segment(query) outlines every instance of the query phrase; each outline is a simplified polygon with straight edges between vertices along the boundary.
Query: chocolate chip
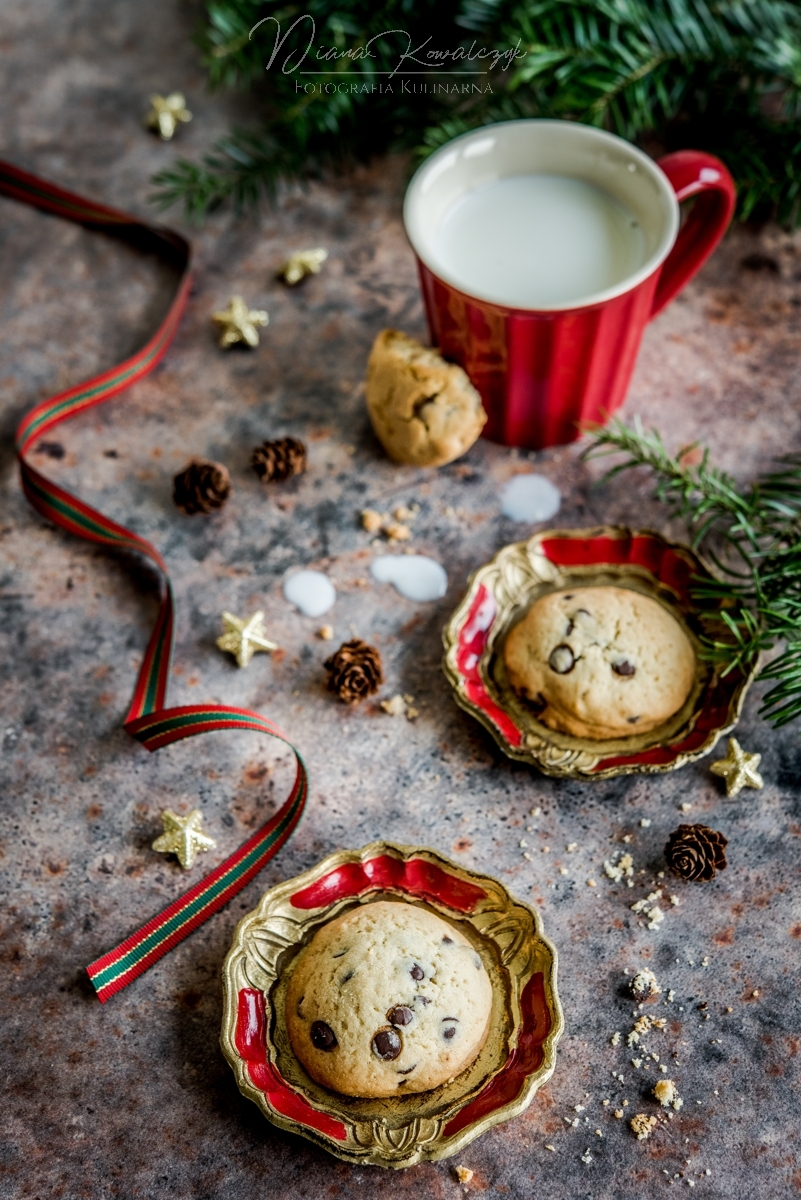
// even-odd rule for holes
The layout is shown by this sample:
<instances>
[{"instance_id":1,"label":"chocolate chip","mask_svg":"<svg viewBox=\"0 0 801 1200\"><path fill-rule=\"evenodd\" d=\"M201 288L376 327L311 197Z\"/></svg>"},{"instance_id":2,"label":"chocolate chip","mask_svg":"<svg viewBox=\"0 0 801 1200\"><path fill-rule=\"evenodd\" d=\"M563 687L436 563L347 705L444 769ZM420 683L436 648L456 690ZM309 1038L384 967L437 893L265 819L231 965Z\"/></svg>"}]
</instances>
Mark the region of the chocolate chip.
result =
<instances>
[{"instance_id":1,"label":"chocolate chip","mask_svg":"<svg viewBox=\"0 0 801 1200\"><path fill-rule=\"evenodd\" d=\"M455 1035L456 1031L456 1027L449 1027L443 1031L443 1037L448 1040L452 1039Z\"/></svg>"},{"instance_id":2,"label":"chocolate chip","mask_svg":"<svg viewBox=\"0 0 801 1200\"><path fill-rule=\"evenodd\" d=\"M574 621L569 618L568 623L566 630L565 636L569 636L573 631L575 627Z\"/></svg>"},{"instance_id":3,"label":"chocolate chip","mask_svg":"<svg viewBox=\"0 0 801 1200\"><path fill-rule=\"evenodd\" d=\"M347 983L354 975L355 971L351 969L340 979L339 984L340 987Z\"/></svg>"},{"instance_id":4,"label":"chocolate chip","mask_svg":"<svg viewBox=\"0 0 801 1200\"><path fill-rule=\"evenodd\" d=\"M399 1056L402 1050L402 1042L400 1036L393 1028L379 1030L372 1038L372 1048L376 1056L385 1061L393 1060Z\"/></svg>"},{"instance_id":5,"label":"chocolate chip","mask_svg":"<svg viewBox=\"0 0 801 1200\"><path fill-rule=\"evenodd\" d=\"M404 1075L408 1075L416 1068L417 1064L415 1063L410 1067L404 1070L398 1069L397 1073Z\"/></svg>"},{"instance_id":6,"label":"chocolate chip","mask_svg":"<svg viewBox=\"0 0 801 1200\"><path fill-rule=\"evenodd\" d=\"M453 944L453 939L447 935L442 937L442 942L446 944Z\"/></svg>"},{"instance_id":7,"label":"chocolate chip","mask_svg":"<svg viewBox=\"0 0 801 1200\"><path fill-rule=\"evenodd\" d=\"M615 674L624 677L630 677L635 675L636 667L632 663L625 659L621 660L622 661L612 663L612 669Z\"/></svg>"},{"instance_id":8,"label":"chocolate chip","mask_svg":"<svg viewBox=\"0 0 801 1200\"><path fill-rule=\"evenodd\" d=\"M581 614L588 616L592 615L588 611L582 608L578 608L580 609L576 610L576 615Z\"/></svg>"},{"instance_id":9,"label":"chocolate chip","mask_svg":"<svg viewBox=\"0 0 801 1200\"><path fill-rule=\"evenodd\" d=\"M571 648L565 644L559 644L551 653L549 660L549 665L554 672L561 675L567 674L571 672L575 664L575 659Z\"/></svg>"},{"instance_id":10,"label":"chocolate chip","mask_svg":"<svg viewBox=\"0 0 801 1200\"><path fill-rule=\"evenodd\" d=\"M318 1020L313 1022L311 1028L311 1040L314 1047L319 1050L327 1052L333 1051L338 1045L337 1039L332 1029L327 1023Z\"/></svg>"},{"instance_id":11,"label":"chocolate chip","mask_svg":"<svg viewBox=\"0 0 801 1200\"><path fill-rule=\"evenodd\" d=\"M332 955L332 958L337 959L343 956L347 953L349 948L347 948L337 953Z\"/></svg>"},{"instance_id":12,"label":"chocolate chip","mask_svg":"<svg viewBox=\"0 0 801 1200\"><path fill-rule=\"evenodd\" d=\"M410 970L411 977L417 981L421 980L426 976L423 970L416 962Z\"/></svg>"},{"instance_id":13,"label":"chocolate chip","mask_svg":"<svg viewBox=\"0 0 801 1200\"><path fill-rule=\"evenodd\" d=\"M431 999L421 994L418 995L414 997L415 1002L419 1002L425 1005L431 1004Z\"/></svg>"},{"instance_id":14,"label":"chocolate chip","mask_svg":"<svg viewBox=\"0 0 801 1200\"><path fill-rule=\"evenodd\" d=\"M635 716L627 717L627 722L631 724L636 724L640 719L639 715Z\"/></svg>"},{"instance_id":15,"label":"chocolate chip","mask_svg":"<svg viewBox=\"0 0 801 1200\"><path fill-rule=\"evenodd\" d=\"M404 1005L396 1005L387 1012L387 1019L392 1026L406 1026L413 1020L414 1016L413 1011L408 1007Z\"/></svg>"},{"instance_id":16,"label":"chocolate chip","mask_svg":"<svg viewBox=\"0 0 801 1200\"><path fill-rule=\"evenodd\" d=\"M571 593L569 594L564 595L563 599L566 601L572 600L574 596L575 595Z\"/></svg>"}]
</instances>

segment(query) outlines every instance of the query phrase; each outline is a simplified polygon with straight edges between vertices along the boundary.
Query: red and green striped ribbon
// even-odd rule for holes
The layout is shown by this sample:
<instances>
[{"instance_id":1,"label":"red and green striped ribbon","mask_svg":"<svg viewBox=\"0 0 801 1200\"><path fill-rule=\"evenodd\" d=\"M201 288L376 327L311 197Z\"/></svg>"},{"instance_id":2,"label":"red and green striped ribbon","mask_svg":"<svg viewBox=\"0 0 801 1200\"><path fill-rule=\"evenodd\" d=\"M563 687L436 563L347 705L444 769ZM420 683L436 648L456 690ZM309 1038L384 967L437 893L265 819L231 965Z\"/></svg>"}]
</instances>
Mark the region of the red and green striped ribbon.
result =
<instances>
[{"instance_id":1,"label":"red and green striped ribbon","mask_svg":"<svg viewBox=\"0 0 801 1200\"><path fill-rule=\"evenodd\" d=\"M295 753L297 768L291 793L276 814L225 861L113 949L86 968L101 1003L125 987L234 897L285 844L302 815L308 789L306 768L297 750L274 723L257 712L214 704L165 708L173 635L173 597L166 566L159 552L147 540L118 524L47 479L26 460L34 443L57 424L107 400L150 372L163 357L177 329L191 286L189 242L172 231L144 224L131 215L77 196L0 160L0 193L154 252L177 267L181 277L171 306L155 334L138 352L115 367L38 404L20 423L15 440L25 497L47 520L75 535L100 544L135 551L147 557L161 572L164 584L158 617L149 641L124 726L150 752L181 739L216 730L237 729L255 731L284 741Z\"/></svg>"}]
</instances>

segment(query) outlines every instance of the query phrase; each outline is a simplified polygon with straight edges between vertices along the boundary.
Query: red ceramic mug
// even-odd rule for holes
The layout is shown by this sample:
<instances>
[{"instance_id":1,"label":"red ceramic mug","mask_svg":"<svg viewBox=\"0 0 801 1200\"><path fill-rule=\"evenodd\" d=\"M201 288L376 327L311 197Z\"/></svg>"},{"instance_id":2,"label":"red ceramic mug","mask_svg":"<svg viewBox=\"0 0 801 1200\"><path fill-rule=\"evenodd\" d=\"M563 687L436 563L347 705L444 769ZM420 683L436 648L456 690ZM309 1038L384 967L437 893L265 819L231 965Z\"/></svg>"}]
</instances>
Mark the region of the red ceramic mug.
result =
<instances>
[{"instance_id":1,"label":"red ceramic mug","mask_svg":"<svg viewBox=\"0 0 801 1200\"><path fill-rule=\"evenodd\" d=\"M417 258L431 338L446 357L461 364L480 393L489 418L483 434L502 444L537 449L576 440L585 422L604 422L623 403L645 327L697 272L722 238L734 210L736 195L732 176L718 159L698 151L680 151L655 162L631 144L597 128L566 121L522 120L489 125L453 140L427 159L410 182L404 205L404 225ZM531 210L539 239L519 238L519 254L508 240L526 219L526 186L551 187L545 206ZM557 225L563 238L568 294L559 294L563 276L557 259L547 266L548 255L558 243ZM585 209L601 240L582 242ZM684 224L680 224L679 201L698 197ZM574 211L581 216L572 240L569 222ZM530 273L535 302L525 302ZM466 201L475 207L459 226ZM502 182L505 199L490 189Z\"/></svg>"}]
</instances>

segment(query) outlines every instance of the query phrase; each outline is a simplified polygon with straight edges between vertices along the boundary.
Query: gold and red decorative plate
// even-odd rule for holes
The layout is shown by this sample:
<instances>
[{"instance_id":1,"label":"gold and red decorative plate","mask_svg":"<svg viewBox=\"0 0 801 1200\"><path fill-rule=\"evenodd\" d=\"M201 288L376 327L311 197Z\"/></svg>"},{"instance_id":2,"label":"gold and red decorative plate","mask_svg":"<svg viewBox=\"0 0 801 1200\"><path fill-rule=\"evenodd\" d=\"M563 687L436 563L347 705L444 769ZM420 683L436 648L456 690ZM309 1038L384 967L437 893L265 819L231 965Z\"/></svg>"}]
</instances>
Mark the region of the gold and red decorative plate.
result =
<instances>
[{"instance_id":1,"label":"gold and red decorative plate","mask_svg":"<svg viewBox=\"0 0 801 1200\"><path fill-rule=\"evenodd\" d=\"M754 671L730 670L727 674L699 654L703 633L721 632L720 605L715 601L698 602L697 581L712 578L704 565L688 547L671 542L654 532L605 527L586 530L547 531L506 547L471 576L466 595L444 629L444 669L458 704L482 723L510 757L533 764L547 775L585 779L671 771L709 753L721 736L735 726ZM680 622L696 650L696 675L693 687L681 710L652 732L606 741L579 738L552 730L538 720L512 689L506 676L502 650L506 636L540 596L560 589L611 585L629 588L659 601Z\"/></svg>"},{"instance_id":2,"label":"gold and red decorative plate","mask_svg":"<svg viewBox=\"0 0 801 1200\"><path fill-rule=\"evenodd\" d=\"M256 910L240 921L223 968L224 1010L221 1044L241 1089L275 1125L306 1137L346 1161L399 1168L452 1155L485 1130L522 1112L554 1070L556 1045L564 1025L556 988L557 956L534 909L512 898L496 879L464 869L431 850L377 842L358 850L334 853L311 870L266 892ZM493 1003L489 1038L474 1063L453 1080L426 1093L378 1099L362 1099L338 1095L311 1080L291 1050L284 1019L285 994L298 953L321 925L355 906L388 899L423 906L458 927L480 954L492 984Z\"/></svg>"}]
</instances>

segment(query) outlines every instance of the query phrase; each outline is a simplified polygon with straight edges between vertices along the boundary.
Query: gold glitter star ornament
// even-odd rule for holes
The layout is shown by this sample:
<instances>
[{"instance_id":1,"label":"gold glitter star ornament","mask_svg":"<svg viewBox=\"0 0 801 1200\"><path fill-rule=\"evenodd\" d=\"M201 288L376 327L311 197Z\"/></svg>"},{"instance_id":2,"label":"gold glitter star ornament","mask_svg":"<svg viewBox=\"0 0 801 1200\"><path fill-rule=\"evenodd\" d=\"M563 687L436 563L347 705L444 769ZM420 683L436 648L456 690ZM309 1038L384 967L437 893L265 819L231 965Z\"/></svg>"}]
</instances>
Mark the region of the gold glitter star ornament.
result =
<instances>
[{"instance_id":1,"label":"gold glitter star ornament","mask_svg":"<svg viewBox=\"0 0 801 1200\"><path fill-rule=\"evenodd\" d=\"M146 127L157 132L162 140L171 140L179 124L189 122L192 118L191 112L186 108L185 99L182 93L175 92L165 97L155 94L150 97L151 107L145 118Z\"/></svg>"},{"instance_id":2,"label":"gold glitter star ornament","mask_svg":"<svg viewBox=\"0 0 801 1200\"><path fill-rule=\"evenodd\" d=\"M748 753L742 749L736 739L730 737L726 757L711 764L710 769L713 773L725 779L727 797L735 796L745 787L760 789L764 787L764 782L757 770L761 760L761 755Z\"/></svg>"},{"instance_id":3,"label":"gold glitter star ornament","mask_svg":"<svg viewBox=\"0 0 801 1200\"><path fill-rule=\"evenodd\" d=\"M267 312L260 310L250 310L241 296L233 296L230 300L227 309L213 314L212 319L221 329L219 344L223 349L230 349L233 345L242 344L252 348L259 344L259 335L256 326L267 326L269 319Z\"/></svg>"},{"instance_id":4,"label":"gold glitter star ornament","mask_svg":"<svg viewBox=\"0 0 801 1200\"><path fill-rule=\"evenodd\" d=\"M295 286L309 275L320 273L323 262L328 258L328 251L323 248L314 248L294 252L278 271L278 277L290 286Z\"/></svg>"},{"instance_id":5,"label":"gold glitter star ornament","mask_svg":"<svg viewBox=\"0 0 801 1200\"><path fill-rule=\"evenodd\" d=\"M152 849L160 853L174 853L184 869L191 868L198 853L203 853L216 847L216 842L202 831L202 812L198 809L194 809L185 818L169 810L162 811L161 818L164 831L152 844Z\"/></svg>"},{"instance_id":6,"label":"gold glitter star ornament","mask_svg":"<svg viewBox=\"0 0 801 1200\"><path fill-rule=\"evenodd\" d=\"M217 640L217 648L234 655L239 667L246 667L255 653L260 651L269 652L278 648L277 644L267 639L263 623L264 613L259 611L247 618L239 618L228 612L222 612L224 632Z\"/></svg>"}]
</instances>

